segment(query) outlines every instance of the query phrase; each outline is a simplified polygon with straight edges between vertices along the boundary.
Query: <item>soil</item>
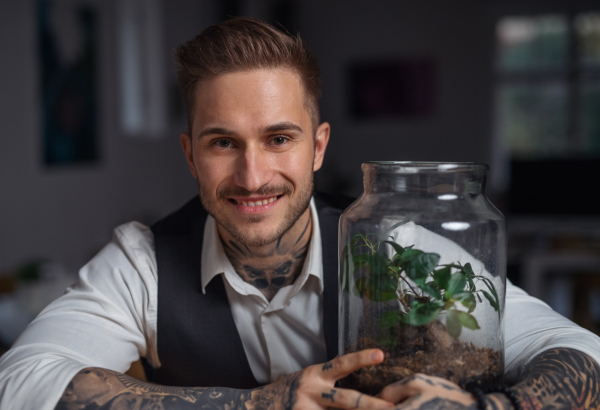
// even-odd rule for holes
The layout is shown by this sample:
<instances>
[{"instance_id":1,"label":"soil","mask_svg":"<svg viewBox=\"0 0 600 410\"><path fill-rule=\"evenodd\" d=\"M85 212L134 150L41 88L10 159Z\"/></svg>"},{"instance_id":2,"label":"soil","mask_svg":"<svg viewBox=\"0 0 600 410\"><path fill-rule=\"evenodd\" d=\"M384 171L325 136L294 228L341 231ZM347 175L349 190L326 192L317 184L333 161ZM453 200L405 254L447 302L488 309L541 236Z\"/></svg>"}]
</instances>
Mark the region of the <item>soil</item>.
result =
<instances>
[{"instance_id":1,"label":"soil","mask_svg":"<svg viewBox=\"0 0 600 410\"><path fill-rule=\"evenodd\" d=\"M348 352L377 347L383 350L385 354L384 362L378 365L360 369L339 382L341 387L350 388L372 395L379 393L385 386L417 373L422 373L447 379L457 384L463 388L468 388L476 385L485 388L501 384L503 372L503 360L502 353L486 347L477 347L471 343L455 340L448 334L444 325L436 319L428 325L402 328L396 347L383 347L379 345L371 338L360 338L356 346L348 348Z\"/></svg>"}]
</instances>

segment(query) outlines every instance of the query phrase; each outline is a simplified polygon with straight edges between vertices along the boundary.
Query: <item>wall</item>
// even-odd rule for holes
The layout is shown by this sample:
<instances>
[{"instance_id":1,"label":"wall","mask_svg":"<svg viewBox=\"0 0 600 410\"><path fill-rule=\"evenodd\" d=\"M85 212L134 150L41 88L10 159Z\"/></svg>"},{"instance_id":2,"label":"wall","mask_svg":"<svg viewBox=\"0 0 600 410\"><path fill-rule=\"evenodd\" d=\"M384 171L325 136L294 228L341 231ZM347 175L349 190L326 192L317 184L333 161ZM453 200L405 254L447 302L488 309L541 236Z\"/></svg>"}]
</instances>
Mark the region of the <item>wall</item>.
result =
<instances>
[{"instance_id":1,"label":"wall","mask_svg":"<svg viewBox=\"0 0 600 410\"><path fill-rule=\"evenodd\" d=\"M101 160L98 164L49 169L42 166L39 106L39 74L36 36L35 1L3 2L0 6L0 120L0 272L34 258L46 258L63 263L70 270L77 269L110 239L113 226L135 219L148 223L173 210L196 193L195 180L190 176L179 146L179 134L184 128L184 122L174 122L162 138L146 140L122 135L118 126L117 62L115 1L94 1L99 14L99 47L97 51L99 66L97 82L100 150ZM164 11L166 36L165 63L168 67L170 90L174 87L175 77L169 51L179 43L191 37L212 22L210 4L193 1L170 1Z\"/></svg>"},{"instance_id":2,"label":"wall","mask_svg":"<svg viewBox=\"0 0 600 410\"><path fill-rule=\"evenodd\" d=\"M337 0L324 2L310 1L302 4L299 28L319 59L323 72L322 119L332 124L332 134L323 172L317 174L318 186L331 190L342 183L347 193L355 195L362 193L362 175L360 163L372 160L478 161L491 162L491 91L494 33L494 21L486 18L478 1L470 0L382 1ZM346 69L350 62L377 59L423 57L432 58L437 64L437 110L431 117L419 119L397 119L381 121L357 121L349 117L347 106Z\"/></svg>"},{"instance_id":3,"label":"wall","mask_svg":"<svg viewBox=\"0 0 600 410\"><path fill-rule=\"evenodd\" d=\"M593 0L554 1L444 0L399 1L395 0L297 0L291 2L295 23L318 57L323 73L322 119L332 124L332 135L323 170L317 173L317 187L358 196L362 190L360 163L375 160L483 161L495 163L492 127L494 27L497 18L506 13L538 13L549 9L561 11L577 3L577 8L596 7ZM166 136L157 140L134 139L121 134L117 121L117 46L115 10L117 0L87 0L96 4L101 16L99 54L99 107L102 162L94 166L48 170L41 165L37 50L34 0L2 2L0 6L0 203L0 272L33 257L46 257L61 261L75 270L109 239L114 225L133 219L150 222L176 207L195 193L195 182L189 175L179 148L178 137L185 125L181 122L172 123ZM350 62L384 58L407 58L414 57L431 57L437 64L437 110L430 118L377 121L355 121L347 113L346 70ZM165 24L165 63L169 67L167 80L170 93L177 94L176 83L169 52L178 44L190 38L215 21L225 8L221 0L163 0ZM278 0L241 0L234 2L244 13L271 20Z\"/></svg>"}]
</instances>

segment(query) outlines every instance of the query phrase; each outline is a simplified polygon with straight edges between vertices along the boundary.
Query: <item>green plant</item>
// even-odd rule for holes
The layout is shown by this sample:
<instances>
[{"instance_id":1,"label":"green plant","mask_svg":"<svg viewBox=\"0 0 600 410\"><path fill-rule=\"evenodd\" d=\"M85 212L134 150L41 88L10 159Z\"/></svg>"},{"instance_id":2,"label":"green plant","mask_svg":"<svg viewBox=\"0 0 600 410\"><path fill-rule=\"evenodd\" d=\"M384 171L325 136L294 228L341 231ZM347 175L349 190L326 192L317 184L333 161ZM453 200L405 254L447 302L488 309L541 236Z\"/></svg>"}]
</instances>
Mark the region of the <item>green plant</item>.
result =
<instances>
[{"instance_id":1,"label":"green plant","mask_svg":"<svg viewBox=\"0 0 600 410\"><path fill-rule=\"evenodd\" d=\"M428 253L410 246L404 247L392 240L374 242L370 239L373 235L357 234L343 250L342 275L342 288L346 291L374 302L388 302L398 300L402 308L388 310L381 314L376 323L381 332L377 339L379 344L395 346L398 337L396 325L408 325L417 326L429 324L441 313L446 313L446 329L453 338L459 337L463 326L475 330L480 328L476 318L471 314L478 303L482 302L481 294L498 313L500 319L499 298L491 279L475 274L470 263L463 264L457 263L438 265L440 254ZM475 279L480 280L486 286L487 290L476 288ZM384 242L393 249L393 255L389 258Z\"/></svg>"}]
</instances>

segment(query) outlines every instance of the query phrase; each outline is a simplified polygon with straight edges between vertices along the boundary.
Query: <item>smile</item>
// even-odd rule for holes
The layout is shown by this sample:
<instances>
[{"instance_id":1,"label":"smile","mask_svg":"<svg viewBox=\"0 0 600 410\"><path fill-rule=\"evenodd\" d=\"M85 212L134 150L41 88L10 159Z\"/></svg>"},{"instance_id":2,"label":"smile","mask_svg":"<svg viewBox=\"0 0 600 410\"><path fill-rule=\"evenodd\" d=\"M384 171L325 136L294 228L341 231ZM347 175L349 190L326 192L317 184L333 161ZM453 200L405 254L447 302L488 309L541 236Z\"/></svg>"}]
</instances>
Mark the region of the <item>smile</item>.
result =
<instances>
[{"instance_id":1,"label":"smile","mask_svg":"<svg viewBox=\"0 0 600 410\"><path fill-rule=\"evenodd\" d=\"M261 206L266 205L272 203L280 198L282 196L272 196L274 197L266 198L266 199L250 201L238 200L234 198L230 198L229 201L238 205L251 206L249 207Z\"/></svg>"}]
</instances>

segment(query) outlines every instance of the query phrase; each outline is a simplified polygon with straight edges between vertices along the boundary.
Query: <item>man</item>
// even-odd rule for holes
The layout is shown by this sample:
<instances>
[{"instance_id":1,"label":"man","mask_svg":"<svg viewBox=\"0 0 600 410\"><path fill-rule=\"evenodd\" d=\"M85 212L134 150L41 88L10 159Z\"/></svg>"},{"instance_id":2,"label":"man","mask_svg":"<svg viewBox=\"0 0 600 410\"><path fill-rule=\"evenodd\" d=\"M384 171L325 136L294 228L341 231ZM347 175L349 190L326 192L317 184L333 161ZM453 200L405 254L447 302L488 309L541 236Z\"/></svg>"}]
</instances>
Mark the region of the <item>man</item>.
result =
<instances>
[{"instance_id":1,"label":"man","mask_svg":"<svg viewBox=\"0 0 600 410\"><path fill-rule=\"evenodd\" d=\"M116 229L114 240L80 271L80 281L35 320L0 362L0 408L71 409L184 409L191 408L244 409L393 408L477 408L476 398L448 381L419 374L385 388L378 398L335 387L335 382L355 370L382 362L384 354L376 348L335 358L337 351L337 220L348 201L313 194L313 172L320 169L331 131L329 124L319 122L318 108L320 88L317 64L301 39L288 36L259 21L237 18L211 27L178 49L179 77L188 110L188 132L181 135L181 143L192 175L198 180L200 196L151 228L132 222ZM552 312L547 306L509 285L507 293L507 379L518 382L513 389L524 408L577 408L599 406L598 339ZM121 373L140 356L145 358L148 379L156 384L142 383ZM497 392L478 399L490 408L511 408L509 397ZM527 308L529 316L517 316Z\"/></svg>"}]
</instances>

